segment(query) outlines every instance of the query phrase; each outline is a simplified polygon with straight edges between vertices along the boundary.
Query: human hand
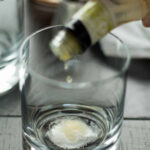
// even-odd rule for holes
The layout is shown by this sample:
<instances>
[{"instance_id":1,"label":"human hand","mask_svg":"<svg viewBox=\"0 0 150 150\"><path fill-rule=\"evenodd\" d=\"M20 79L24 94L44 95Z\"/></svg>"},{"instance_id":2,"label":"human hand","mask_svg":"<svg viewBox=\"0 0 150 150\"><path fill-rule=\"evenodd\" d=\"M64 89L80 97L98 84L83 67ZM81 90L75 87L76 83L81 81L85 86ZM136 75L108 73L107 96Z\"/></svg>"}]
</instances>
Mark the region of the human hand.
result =
<instances>
[{"instance_id":1,"label":"human hand","mask_svg":"<svg viewBox=\"0 0 150 150\"><path fill-rule=\"evenodd\" d=\"M144 17L142 18L142 22L145 27L150 27L150 13L148 14Z\"/></svg>"}]
</instances>

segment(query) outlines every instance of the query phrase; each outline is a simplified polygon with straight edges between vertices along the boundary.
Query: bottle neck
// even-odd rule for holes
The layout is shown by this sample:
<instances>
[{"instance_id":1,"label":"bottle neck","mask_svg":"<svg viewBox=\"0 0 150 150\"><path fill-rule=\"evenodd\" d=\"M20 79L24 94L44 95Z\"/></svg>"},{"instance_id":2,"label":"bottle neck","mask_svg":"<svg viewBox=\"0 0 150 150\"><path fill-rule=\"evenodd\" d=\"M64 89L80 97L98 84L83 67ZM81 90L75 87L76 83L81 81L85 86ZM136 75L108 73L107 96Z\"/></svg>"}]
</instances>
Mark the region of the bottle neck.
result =
<instances>
[{"instance_id":1,"label":"bottle neck","mask_svg":"<svg viewBox=\"0 0 150 150\"><path fill-rule=\"evenodd\" d=\"M51 41L50 46L55 55L59 57L61 60L65 61L81 53L94 43L98 41L98 40L109 32L109 31L123 23L135 20L137 20L141 19L150 12L150 0L90 0L71 18L75 21L68 24L66 25L66 29L59 32L58 33L55 38Z\"/></svg>"},{"instance_id":2,"label":"bottle neck","mask_svg":"<svg viewBox=\"0 0 150 150\"><path fill-rule=\"evenodd\" d=\"M73 16L73 20L80 20L85 28L88 32L91 38L91 42L94 43L101 37L108 33L109 31L118 26L127 22L138 20L142 19L149 11L150 7L150 0L90 0Z\"/></svg>"},{"instance_id":3,"label":"bottle neck","mask_svg":"<svg viewBox=\"0 0 150 150\"><path fill-rule=\"evenodd\" d=\"M66 26L66 30L67 30L73 34L77 39L80 44L80 47L81 45L83 51L85 51L92 43L91 44L91 39L89 34L85 27L80 20L74 20L76 21L69 22Z\"/></svg>"},{"instance_id":4,"label":"bottle neck","mask_svg":"<svg viewBox=\"0 0 150 150\"><path fill-rule=\"evenodd\" d=\"M99 0L90 0L71 18L74 20L80 20L88 32L91 38L91 42L94 43L101 37L105 35L107 33L112 29L115 27L112 17L111 13L109 11L103 3Z\"/></svg>"}]
</instances>

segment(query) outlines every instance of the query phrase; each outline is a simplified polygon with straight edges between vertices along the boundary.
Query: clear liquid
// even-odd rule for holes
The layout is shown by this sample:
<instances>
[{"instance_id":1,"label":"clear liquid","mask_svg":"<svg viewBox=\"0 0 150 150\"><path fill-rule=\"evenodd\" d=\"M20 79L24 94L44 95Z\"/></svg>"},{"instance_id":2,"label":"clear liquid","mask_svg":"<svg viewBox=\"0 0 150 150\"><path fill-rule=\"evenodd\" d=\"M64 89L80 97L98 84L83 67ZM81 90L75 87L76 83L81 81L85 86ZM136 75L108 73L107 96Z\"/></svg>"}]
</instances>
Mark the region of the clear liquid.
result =
<instances>
[{"instance_id":1,"label":"clear liquid","mask_svg":"<svg viewBox=\"0 0 150 150\"><path fill-rule=\"evenodd\" d=\"M117 119L114 113L114 108L95 108L87 106L67 104L53 108L48 106L39 108L33 107L27 107L28 114L23 114L24 139L25 141L24 144L25 150L32 150L26 147L33 147L37 150L93 150L98 147L101 150L105 147L110 147L117 142L120 135L120 129L121 121L118 117L118 122L113 122ZM64 126L69 121L73 127L70 127L70 123L68 126ZM65 137L64 134L64 128L65 127ZM73 133L76 134L77 135L73 135ZM72 130L77 129L74 131Z\"/></svg>"}]
</instances>

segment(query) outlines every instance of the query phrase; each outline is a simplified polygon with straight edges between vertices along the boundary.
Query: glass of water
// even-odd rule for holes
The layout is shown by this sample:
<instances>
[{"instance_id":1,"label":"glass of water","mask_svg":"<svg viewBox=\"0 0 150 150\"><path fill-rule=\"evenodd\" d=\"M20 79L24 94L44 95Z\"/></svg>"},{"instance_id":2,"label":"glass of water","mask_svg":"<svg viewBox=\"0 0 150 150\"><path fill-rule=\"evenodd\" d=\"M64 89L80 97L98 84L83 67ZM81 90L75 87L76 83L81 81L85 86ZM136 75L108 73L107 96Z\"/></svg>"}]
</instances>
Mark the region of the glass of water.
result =
<instances>
[{"instance_id":1,"label":"glass of water","mask_svg":"<svg viewBox=\"0 0 150 150\"><path fill-rule=\"evenodd\" d=\"M9 91L13 87L17 84L18 80L18 74L17 76L18 70L18 58L19 46L20 46L23 39L23 0L0 0L0 95L2 95Z\"/></svg>"},{"instance_id":2,"label":"glass of water","mask_svg":"<svg viewBox=\"0 0 150 150\"><path fill-rule=\"evenodd\" d=\"M22 105L23 139L23 144L24 150L102 150L118 150L122 123L123 119L124 101L126 81L126 74L130 61L129 53L127 48L119 38L112 34L109 34L100 40L100 42L91 47L84 53L66 62L63 62L53 55L49 46L49 43L58 31L64 28L63 26L54 26L45 28L38 31L29 36L23 43L21 47L21 53L20 58L21 62L20 75L20 85Z\"/></svg>"}]
</instances>

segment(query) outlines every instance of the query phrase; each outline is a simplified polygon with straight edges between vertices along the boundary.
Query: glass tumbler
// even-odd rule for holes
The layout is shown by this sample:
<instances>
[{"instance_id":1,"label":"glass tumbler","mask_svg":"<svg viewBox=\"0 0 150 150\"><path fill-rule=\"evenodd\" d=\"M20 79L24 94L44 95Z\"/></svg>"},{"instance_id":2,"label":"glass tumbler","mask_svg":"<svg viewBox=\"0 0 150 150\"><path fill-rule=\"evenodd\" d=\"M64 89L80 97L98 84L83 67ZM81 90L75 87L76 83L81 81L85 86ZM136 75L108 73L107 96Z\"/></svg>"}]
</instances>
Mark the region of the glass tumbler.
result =
<instances>
[{"instance_id":1,"label":"glass tumbler","mask_svg":"<svg viewBox=\"0 0 150 150\"><path fill-rule=\"evenodd\" d=\"M18 58L19 46L20 46L23 39L23 0L0 0L0 95L2 95L4 94L14 87L18 81Z\"/></svg>"},{"instance_id":2,"label":"glass tumbler","mask_svg":"<svg viewBox=\"0 0 150 150\"><path fill-rule=\"evenodd\" d=\"M20 58L21 62L20 75L20 85L22 105L23 140L23 146L24 150L116 150L120 149L119 145L121 129L123 119L124 101L126 82L126 74L130 61L128 49L118 37L110 33L100 40L100 42L94 45L81 55L77 56L70 60L65 62L59 60L52 52L49 46L49 44L55 34L60 30L64 28L63 26L51 26L38 31L29 36L23 43L21 47L21 53Z\"/></svg>"}]
</instances>

